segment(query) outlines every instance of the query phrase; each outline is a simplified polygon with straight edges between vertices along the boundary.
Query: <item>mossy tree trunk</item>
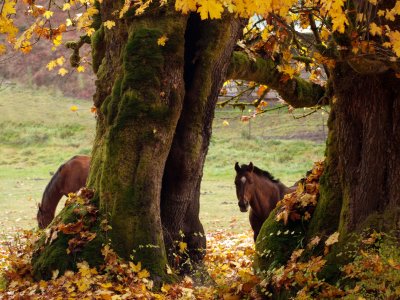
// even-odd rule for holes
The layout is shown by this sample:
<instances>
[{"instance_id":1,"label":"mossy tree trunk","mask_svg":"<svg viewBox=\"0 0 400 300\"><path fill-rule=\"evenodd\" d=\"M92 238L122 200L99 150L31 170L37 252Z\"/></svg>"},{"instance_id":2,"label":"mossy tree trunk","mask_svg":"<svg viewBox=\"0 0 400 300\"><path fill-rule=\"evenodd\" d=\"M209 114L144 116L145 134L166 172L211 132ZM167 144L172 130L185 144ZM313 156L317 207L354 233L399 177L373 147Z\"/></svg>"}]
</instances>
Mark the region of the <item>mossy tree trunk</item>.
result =
<instances>
[{"instance_id":1,"label":"mossy tree trunk","mask_svg":"<svg viewBox=\"0 0 400 300\"><path fill-rule=\"evenodd\" d=\"M388 231L400 228L400 185L397 183L400 177L400 93L399 89L400 81L392 70L382 74L370 75L362 75L356 72L347 63L337 64L332 74L332 79L335 95L331 104L331 113L329 121L329 135L327 143L327 152L326 168L321 183L321 192L320 201L311 223L309 235L323 232L328 233L339 230L343 237L353 231L371 227L379 230Z\"/></svg>"},{"instance_id":2,"label":"mossy tree trunk","mask_svg":"<svg viewBox=\"0 0 400 300\"><path fill-rule=\"evenodd\" d=\"M164 228L164 236L167 248L174 252L174 242L182 239L186 242L191 260L198 261L204 256L205 244L204 230L199 220L199 209L200 187L204 163L210 140L215 107L220 89L224 80L232 52L242 27L237 19L232 18L216 21L201 21L197 14L192 14L189 18L186 31L185 68L184 74L186 91L183 110L180 117L164 173L161 203L161 215Z\"/></svg>"},{"instance_id":3,"label":"mossy tree trunk","mask_svg":"<svg viewBox=\"0 0 400 300\"><path fill-rule=\"evenodd\" d=\"M167 7L160 9L152 7L141 17L127 17L114 29L100 28L93 44L93 50L97 57L93 65L97 66L97 91L93 101L98 111L97 133L93 150L91 170L88 185L95 189L101 211L109 220L112 229L109 233L112 246L120 256L129 259L132 255L156 276L164 276L167 261L160 216L160 194L165 163L170 149L176 125L182 109L185 87L183 75L185 56L184 52L186 23L187 17L175 12L173 8ZM102 21L112 19L111 14L115 9L116 1L104 1L100 7ZM157 40L164 35L169 38L165 46L158 45Z\"/></svg>"},{"instance_id":4,"label":"mossy tree trunk","mask_svg":"<svg viewBox=\"0 0 400 300\"><path fill-rule=\"evenodd\" d=\"M118 10L121 3L109 0L99 5L100 15L97 21L99 28L92 37L93 68L97 75L94 104L97 109L97 126L88 185L95 190L94 201L98 206L102 217L107 219L112 229L105 234L111 245L121 257L141 262L143 267L149 270L155 279L166 279L168 253L181 230L185 235L189 256L198 261L204 256L205 242L204 231L199 219L199 206L200 184L204 162L208 147L216 102L241 27L240 23L232 18L202 22L197 14L186 16L176 12L173 7L150 6L142 16L135 16L131 10L111 29L104 28L102 21L115 19L111 12ZM43 277L53 269L66 270L54 264L45 267L47 257L39 257L40 271L37 278ZM65 255L65 251L54 244L41 254L47 256ZM67 268L86 255L79 254L66 264ZM165 35L168 39L164 46L158 44L158 39ZM91 256L100 255L98 249Z\"/></svg>"}]
</instances>

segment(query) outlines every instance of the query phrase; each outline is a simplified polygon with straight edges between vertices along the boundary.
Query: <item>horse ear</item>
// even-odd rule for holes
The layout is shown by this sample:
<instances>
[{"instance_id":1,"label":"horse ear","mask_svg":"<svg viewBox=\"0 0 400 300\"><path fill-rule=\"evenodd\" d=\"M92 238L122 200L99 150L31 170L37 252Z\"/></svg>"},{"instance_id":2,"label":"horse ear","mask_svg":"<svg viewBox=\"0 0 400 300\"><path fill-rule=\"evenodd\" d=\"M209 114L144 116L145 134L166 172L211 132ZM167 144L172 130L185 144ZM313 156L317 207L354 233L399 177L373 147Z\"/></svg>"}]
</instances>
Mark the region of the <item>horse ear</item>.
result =
<instances>
[{"instance_id":1,"label":"horse ear","mask_svg":"<svg viewBox=\"0 0 400 300\"><path fill-rule=\"evenodd\" d=\"M237 161L235 164L235 169L237 173L238 171L238 174L241 170L240 166L239 165Z\"/></svg>"},{"instance_id":2,"label":"horse ear","mask_svg":"<svg viewBox=\"0 0 400 300\"><path fill-rule=\"evenodd\" d=\"M254 167L252 162L250 162L248 166L248 170L249 172L253 172Z\"/></svg>"}]
</instances>

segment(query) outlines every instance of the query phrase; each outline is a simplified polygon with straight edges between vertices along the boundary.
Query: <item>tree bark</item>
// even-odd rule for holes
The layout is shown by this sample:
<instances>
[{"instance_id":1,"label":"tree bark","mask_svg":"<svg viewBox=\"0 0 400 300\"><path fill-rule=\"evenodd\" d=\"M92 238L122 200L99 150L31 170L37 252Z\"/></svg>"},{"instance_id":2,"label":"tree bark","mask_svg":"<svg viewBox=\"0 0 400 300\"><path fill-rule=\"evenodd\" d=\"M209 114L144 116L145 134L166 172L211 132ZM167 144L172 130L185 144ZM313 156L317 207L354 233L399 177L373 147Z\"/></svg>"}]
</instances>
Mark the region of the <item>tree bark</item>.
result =
<instances>
[{"instance_id":1,"label":"tree bark","mask_svg":"<svg viewBox=\"0 0 400 300\"><path fill-rule=\"evenodd\" d=\"M370 227L387 231L399 228L400 185L396 183L400 177L400 140L398 132L400 128L400 96L398 88L400 81L392 71L376 75L362 75L357 73L345 63L341 63L334 69L332 81L335 92L331 107L332 109L329 127L331 133L327 145L327 169L324 176L325 180L321 182L321 193L322 201L330 201L330 206L336 208L330 211L341 218L336 220L339 224L339 229L343 234L359 229ZM318 207L313 222L322 225L318 217L324 215L326 211L320 212Z\"/></svg>"},{"instance_id":2,"label":"tree bark","mask_svg":"<svg viewBox=\"0 0 400 300\"><path fill-rule=\"evenodd\" d=\"M164 167L171 145L176 125L182 108L185 91L185 85L183 76L186 17L178 13L171 7L156 10L151 7L142 16L133 18L128 17L117 26L115 30L100 29L97 38L93 45L98 67L97 93L94 98L95 105L98 110L97 134L93 150L91 170L88 185L95 189L101 212L107 217L112 228L110 232L111 244L120 256L128 259L132 257L138 261L154 275L164 277L167 263L160 216L160 196ZM115 9L115 1L104 1L101 7L101 18L107 20ZM164 47L157 44L157 40L164 35L169 38Z\"/></svg>"},{"instance_id":3,"label":"tree bark","mask_svg":"<svg viewBox=\"0 0 400 300\"><path fill-rule=\"evenodd\" d=\"M185 83L186 91L183 110L180 117L164 173L161 203L161 214L164 231L164 239L171 255L175 251L174 244L183 237L183 241L187 243L188 255L192 262L200 261L205 253L205 241L204 230L199 219L199 209L200 187L205 159L210 141L214 111L220 89L224 80L233 49L240 34L242 27L239 21L231 17L216 21L201 21L198 14L190 14L186 33L185 62ZM170 257L172 263L175 257Z\"/></svg>"},{"instance_id":4,"label":"tree bark","mask_svg":"<svg viewBox=\"0 0 400 300\"><path fill-rule=\"evenodd\" d=\"M143 267L149 270L154 280L167 280L167 251L175 251L172 244L179 239L180 230L184 233L189 257L196 262L204 257L205 243L204 231L199 219L199 206L200 184L204 162L211 134L211 127L218 93L223 83L232 52L241 29L240 23L232 18L202 22L197 14L184 16L168 6L160 8L156 5L149 7L143 15L138 17L131 12L112 29L107 29L102 24L92 37L93 66L98 78L93 102L97 109L97 126L88 185L96 191L92 201L99 207L102 217L106 218L112 229L105 233L98 232L116 251L121 257L141 262ZM57 256L66 252L61 248L68 244L68 240L48 246L42 255L53 258L51 265L47 264L48 258L39 256L36 270L39 278L51 274L51 270L58 269L62 272L84 257L99 257L99 244L103 243L99 238L96 245L97 251L87 255L86 248L59 268ZM98 23L112 18L111 13L119 8L120 3L111 0L102 2L100 6L101 18ZM164 46L158 44L158 39L165 35L168 39ZM98 263L94 258L89 262Z\"/></svg>"},{"instance_id":5,"label":"tree bark","mask_svg":"<svg viewBox=\"0 0 400 300\"><path fill-rule=\"evenodd\" d=\"M322 275L328 281L335 282L340 275L339 267L348 262L349 257L336 255L349 245L353 233L359 233L366 229L386 232L398 235L400 228L400 186L398 182L400 175L400 137L398 133L400 129L400 81L393 70L378 74L361 74L355 71L351 65L345 62L338 62L332 71L330 78L334 93L330 102L331 110L328 122L328 134L324 172L320 180L320 194L318 203L309 224L306 226L298 221L278 230L282 231L300 224L302 229L295 232L303 232L297 237L306 243L316 236L326 237L335 232L339 231L339 242L327 257L327 263ZM285 264L298 243L289 244L294 239L267 241L271 233L276 232L276 228L284 225L276 221L273 212L264 224L256 244L257 256L255 265L263 271ZM311 255L307 250L304 255ZM295 94L293 99L297 101Z\"/></svg>"}]
</instances>

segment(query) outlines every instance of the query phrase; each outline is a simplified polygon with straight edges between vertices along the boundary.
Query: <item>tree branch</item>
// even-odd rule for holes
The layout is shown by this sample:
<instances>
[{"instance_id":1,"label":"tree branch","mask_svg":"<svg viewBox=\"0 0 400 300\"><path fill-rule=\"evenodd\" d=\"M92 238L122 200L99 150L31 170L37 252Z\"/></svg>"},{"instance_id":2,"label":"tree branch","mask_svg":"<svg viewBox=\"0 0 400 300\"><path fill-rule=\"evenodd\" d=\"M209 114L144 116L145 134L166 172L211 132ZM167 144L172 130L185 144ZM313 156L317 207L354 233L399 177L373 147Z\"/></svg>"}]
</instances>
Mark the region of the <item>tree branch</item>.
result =
<instances>
[{"instance_id":1,"label":"tree branch","mask_svg":"<svg viewBox=\"0 0 400 300\"><path fill-rule=\"evenodd\" d=\"M258 83L267 85L278 92L287 103L294 107L310 107L318 105L324 105L328 104L328 98L325 94L325 88L321 86L298 77L286 80L283 80L284 74L278 71L276 63L271 59L256 58L255 61L251 59L244 53L236 51L233 54L229 68L228 67L227 79L239 79L243 80L254 81Z\"/></svg>"}]
</instances>

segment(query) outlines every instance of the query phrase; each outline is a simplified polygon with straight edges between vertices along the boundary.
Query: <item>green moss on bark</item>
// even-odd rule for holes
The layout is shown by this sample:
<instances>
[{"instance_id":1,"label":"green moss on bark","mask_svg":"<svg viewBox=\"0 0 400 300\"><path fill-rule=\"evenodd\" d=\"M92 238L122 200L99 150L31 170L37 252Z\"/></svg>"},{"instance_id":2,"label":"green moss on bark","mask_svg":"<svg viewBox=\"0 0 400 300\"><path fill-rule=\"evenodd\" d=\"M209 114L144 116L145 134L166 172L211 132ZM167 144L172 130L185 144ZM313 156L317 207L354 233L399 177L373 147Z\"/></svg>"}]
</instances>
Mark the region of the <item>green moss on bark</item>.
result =
<instances>
[{"instance_id":1,"label":"green moss on bark","mask_svg":"<svg viewBox=\"0 0 400 300\"><path fill-rule=\"evenodd\" d=\"M103 262L103 258L101 252L102 245L105 241L103 234L98 227L92 227L90 231L96 233L96 237L91 241L85 244L81 250L68 254L67 252L69 240L76 236L73 234L65 234L58 230L56 237L51 241L51 237L47 236L46 232L43 233L40 239L37 243L35 252L32 258L32 266L34 277L37 281L42 279L46 280L51 279L53 271L58 270L60 275L69 270L77 271L76 263L84 261L88 262L90 266L95 266L99 265ZM52 225L74 223L78 220L76 212L73 211L81 206L76 204L72 204L65 207L53 221L49 227L50 229Z\"/></svg>"},{"instance_id":2,"label":"green moss on bark","mask_svg":"<svg viewBox=\"0 0 400 300\"><path fill-rule=\"evenodd\" d=\"M337 172L338 164L338 155L336 133L334 126L336 116L333 109L329 117L328 124L329 131L326 146L326 155L324 172L320 180L320 193L317 205L309 225L307 233L307 238L310 239L316 236L320 236L328 235L338 230L341 211L343 206L342 193L340 183Z\"/></svg>"},{"instance_id":3,"label":"green moss on bark","mask_svg":"<svg viewBox=\"0 0 400 300\"><path fill-rule=\"evenodd\" d=\"M286 225L282 222L277 222L276 220L277 209L275 208L264 223L257 238L256 245L256 253L254 267L257 271L266 272L274 268L280 267L286 263L295 249L302 246L302 242L304 238L305 232L303 224L299 221L295 222L290 222Z\"/></svg>"},{"instance_id":4,"label":"green moss on bark","mask_svg":"<svg viewBox=\"0 0 400 300\"><path fill-rule=\"evenodd\" d=\"M124 91L130 89L136 90L141 92L146 100L153 101L159 97L155 92L161 88L160 76L164 63L164 58L161 47L157 44L157 40L163 35L162 31L157 29L140 28L133 31L128 40L125 49L123 61L124 73L122 84L122 88Z\"/></svg>"},{"instance_id":5,"label":"green moss on bark","mask_svg":"<svg viewBox=\"0 0 400 300\"><path fill-rule=\"evenodd\" d=\"M94 32L91 39L92 49L92 65L94 73L97 73L104 57L105 55L104 37L104 26L101 25L98 30Z\"/></svg>"}]
</instances>

